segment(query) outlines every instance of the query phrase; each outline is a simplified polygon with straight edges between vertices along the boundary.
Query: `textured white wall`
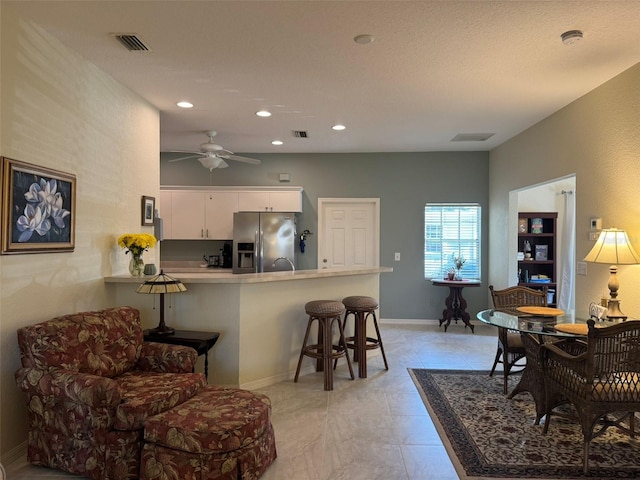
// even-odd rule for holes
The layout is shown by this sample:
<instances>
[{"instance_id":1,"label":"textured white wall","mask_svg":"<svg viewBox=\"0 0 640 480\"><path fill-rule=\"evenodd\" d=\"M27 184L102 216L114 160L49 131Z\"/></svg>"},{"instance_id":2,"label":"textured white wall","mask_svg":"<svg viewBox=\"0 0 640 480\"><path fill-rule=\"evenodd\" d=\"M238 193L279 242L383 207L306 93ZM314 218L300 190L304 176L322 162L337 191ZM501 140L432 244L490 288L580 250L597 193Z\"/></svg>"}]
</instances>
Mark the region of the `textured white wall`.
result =
<instances>
[{"instance_id":1,"label":"textured white wall","mask_svg":"<svg viewBox=\"0 0 640 480\"><path fill-rule=\"evenodd\" d=\"M111 306L114 302L102 281L104 276L126 272L127 258L116 244L117 235L129 232L153 233L151 227L141 227L141 195L159 196L159 114L156 109L89 63L51 38L36 26L24 22L7 7L0 4L1 35L0 40L0 152L4 156L75 174L77 178L76 213L76 247L75 252L0 256L0 367L0 452L3 464L10 461L26 438L26 418L23 395L17 390L13 375L20 365L15 333L18 328L62 314ZM156 251L144 256L155 262Z\"/></svg>"},{"instance_id":2,"label":"textured white wall","mask_svg":"<svg viewBox=\"0 0 640 480\"><path fill-rule=\"evenodd\" d=\"M632 243L640 252L640 203L637 198L640 178L640 64L638 64L492 151L490 155L490 236L489 273L490 281L501 284L508 269L509 258L503 256L503 249L509 239L509 191L576 173L576 258L581 261L595 242L588 239L590 217L602 217L604 228L616 227L626 229ZM588 276L576 276L576 314L584 316L591 301L598 301L606 287L609 275L607 265L588 264ZM630 317L640 318L640 297L637 293L637 286L640 282L640 266L621 266L618 271L621 287L619 291L622 311Z\"/></svg>"}]
</instances>

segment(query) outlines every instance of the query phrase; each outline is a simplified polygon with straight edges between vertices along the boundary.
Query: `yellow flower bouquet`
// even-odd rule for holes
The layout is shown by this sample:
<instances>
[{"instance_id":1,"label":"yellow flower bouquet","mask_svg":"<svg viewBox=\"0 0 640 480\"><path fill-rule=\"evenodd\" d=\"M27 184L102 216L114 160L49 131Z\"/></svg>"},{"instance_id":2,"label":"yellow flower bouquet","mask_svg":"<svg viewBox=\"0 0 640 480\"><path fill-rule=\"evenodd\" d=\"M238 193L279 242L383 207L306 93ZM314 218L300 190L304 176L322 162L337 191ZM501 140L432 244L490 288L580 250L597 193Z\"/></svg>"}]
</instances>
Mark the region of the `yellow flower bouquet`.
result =
<instances>
[{"instance_id":1,"label":"yellow flower bouquet","mask_svg":"<svg viewBox=\"0 0 640 480\"><path fill-rule=\"evenodd\" d=\"M142 259L142 253L155 245L157 240L152 234L124 234L119 237L117 242L120 247L126 249L125 254L130 252L132 255L129 265L129 271L132 276L142 276L144 272L144 263Z\"/></svg>"},{"instance_id":2,"label":"yellow flower bouquet","mask_svg":"<svg viewBox=\"0 0 640 480\"><path fill-rule=\"evenodd\" d=\"M124 234L119 237L117 242L119 246L126 249L126 253L131 252L135 256L140 256L144 251L148 251L148 249L154 247L157 240L152 234Z\"/></svg>"}]
</instances>

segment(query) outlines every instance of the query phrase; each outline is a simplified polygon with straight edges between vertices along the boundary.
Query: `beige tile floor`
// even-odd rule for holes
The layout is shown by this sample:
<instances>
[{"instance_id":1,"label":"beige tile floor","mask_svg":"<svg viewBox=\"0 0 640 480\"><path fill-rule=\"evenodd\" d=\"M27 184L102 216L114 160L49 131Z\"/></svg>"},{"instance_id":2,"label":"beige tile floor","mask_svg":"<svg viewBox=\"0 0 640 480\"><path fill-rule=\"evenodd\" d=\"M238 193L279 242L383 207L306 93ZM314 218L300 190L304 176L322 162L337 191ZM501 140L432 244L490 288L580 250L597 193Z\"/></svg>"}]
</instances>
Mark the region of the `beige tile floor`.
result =
<instances>
[{"instance_id":1,"label":"beige tile floor","mask_svg":"<svg viewBox=\"0 0 640 480\"><path fill-rule=\"evenodd\" d=\"M334 379L334 392L324 392L322 373L312 373L300 377L299 382L287 381L259 390L271 397L273 409L272 421L275 429L278 457L261 480L323 480L327 479L372 480L454 480L458 477L406 368L432 368L488 370L495 355L497 342L495 329L475 322L474 335L460 323L451 325L446 333L435 323L415 325L380 324L390 370L385 371L379 351L368 352L368 379L358 379L350 381L344 360L340 361ZM54 470L28 465L25 460L6 467L8 480L80 479Z\"/></svg>"}]
</instances>

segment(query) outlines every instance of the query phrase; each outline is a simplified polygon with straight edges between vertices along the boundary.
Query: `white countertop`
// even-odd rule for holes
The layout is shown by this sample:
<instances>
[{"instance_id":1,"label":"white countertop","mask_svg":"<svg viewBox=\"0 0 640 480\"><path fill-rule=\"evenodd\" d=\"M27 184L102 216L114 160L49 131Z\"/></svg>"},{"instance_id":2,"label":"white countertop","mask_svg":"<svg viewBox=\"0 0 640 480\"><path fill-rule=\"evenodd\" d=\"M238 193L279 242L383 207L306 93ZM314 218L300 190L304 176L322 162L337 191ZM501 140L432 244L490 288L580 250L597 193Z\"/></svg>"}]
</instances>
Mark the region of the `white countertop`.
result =
<instances>
[{"instance_id":1,"label":"white countertop","mask_svg":"<svg viewBox=\"0 0 640 480\"><path fill-rule=\"evenodd\" d=\"M176 278L187 284L194 283L240 284L259 283L279 281L288 281L332 277L375 274L393 272L393 267L354 267L352 268L339 268L304 270L271 272L247 274L233 274L230 269L200 268L184 268L188 271L176 271L170 272L165 268L164 273L170 273L172 277ZM128 274L104 277L105 283L141 283L152 276L134 277Z\"/></svg>"}]
</instances>

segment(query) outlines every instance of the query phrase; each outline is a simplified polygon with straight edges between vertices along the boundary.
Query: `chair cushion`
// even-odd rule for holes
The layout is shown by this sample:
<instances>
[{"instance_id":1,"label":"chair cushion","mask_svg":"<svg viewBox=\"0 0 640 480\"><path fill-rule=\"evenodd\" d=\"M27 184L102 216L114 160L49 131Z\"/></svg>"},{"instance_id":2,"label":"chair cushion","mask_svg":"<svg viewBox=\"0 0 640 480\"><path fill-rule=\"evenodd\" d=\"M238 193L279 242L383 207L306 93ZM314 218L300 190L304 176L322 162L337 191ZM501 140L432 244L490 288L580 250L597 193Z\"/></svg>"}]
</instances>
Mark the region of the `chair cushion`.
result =
<instances>
[{"instance_id":1,"label":"chair cushion","mask_svg":"<svg viewBox=\"0 0 640 480\"><path fill-rule=\"evenodd\" d=\"M338 316L345 312L345 307L341 302L329 300L316 300L305 303L305 312L310 315L314 315L326 317L333 316Z\"/></svg>"},{"instance_id":2,"label":"chair cushion","mask_svg":"<svg viewBox=\"0 0 640 480\"><path fill-rule=\"evenodd\" d=\"M372 297L366 296L351 296L343 298L342 302L345 306L347 310L374 310L378 308L378 303L376 299Z\"/></svg>"},{"instance_id":3,"label":"chair cushion","mask_svg":"<svg viewBox=\"0 0 640 480\"><path fill-rule=\"evenodd\" d=\"M507 342L509 347L512 348L524 348L524 347L520 333L507 333Z\"/></svg>"},{"instance_id":4,"label":"chair cushion","mask_svg":"<svg viewBox=\"0 0 640 480\"><path fill-rule=\"evenodd\" d=\"M185 373L181 374L169 373L160 373L140 371L132 371L124 374L114 379L121 389L123 401L116 409L116 418L113 428L119 430L135 430L143 428L148 417L164 412L190 399L202 388L206 385L206 379L202 373Z\"/></svg>"},{"instance_id":5,"label":"chair cushion","mask_svg":"<svg viewBox=\"0 0 640 480\"><path fill-rule=\"evenodd\" d=\"M638 387L640 383L640 378L637 372L619 372L614 374L610 374L611 378L606 378L595 379L591 391L591 400L597 402L607 401L610 402L640 402L640 391Z\"/></svg>"},{"instance_id":6,"label":"chair cushion","mask_svg":"<svg viewBox=\"0 0 640 480\"><path fill-rule=\"evenodd\" d=\"M207 386L194 397L175 408L148 419L145 425L145 441L173 449L188 452L208 454L234 451L251 443L262 436L269 429L271 406L270 399L264 395L240 389L214 386Z\"/></svg>"}]
</instances>

